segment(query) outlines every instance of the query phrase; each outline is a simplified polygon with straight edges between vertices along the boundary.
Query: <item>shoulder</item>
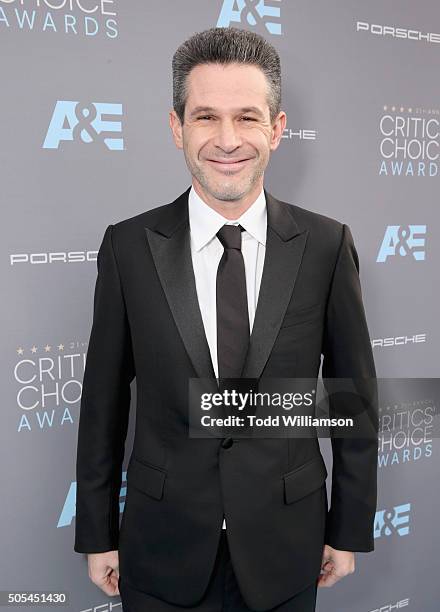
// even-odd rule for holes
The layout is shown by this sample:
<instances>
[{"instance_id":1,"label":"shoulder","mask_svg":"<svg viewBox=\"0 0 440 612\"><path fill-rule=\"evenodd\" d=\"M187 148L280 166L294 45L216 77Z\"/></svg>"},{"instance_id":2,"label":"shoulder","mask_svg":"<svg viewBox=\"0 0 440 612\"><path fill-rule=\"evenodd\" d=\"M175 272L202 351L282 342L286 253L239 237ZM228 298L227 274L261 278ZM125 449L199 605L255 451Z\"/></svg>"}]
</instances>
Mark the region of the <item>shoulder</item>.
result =
<instances>
[{"instance_id":1,"label":"shoulder","mask_svg":"<svg viewBox=\"0 0 440 612\"><path fill-rule=\"evenodd\" d=\"M286 213L292 216L297 224L300 232L304 231L308 231L308 239L316 246L322 246L331 251L338 250L343 238L344 233L347 229L347 225L343 222L330 216L315 212L298 205L286 202L281 202L285 209Z\"/></svg>"},{"instance_id":2,"label":"shoulder","mask_svg":"<svg viewBox=\"0 0 440 612\"><path fill-rule=\"evenodd\" d=\"M146 231L147 228L153 229L158 228L159 230L174 227L180 223L185 219L185 214L184 199L181 196L172 202L157 206L135 215L121 220L111 225L113 243L118 245L119 248L132 248L136 242L145 241Z\"/></svg>"},{"instance_id":3,"label":"shoulder","mask_svg":"<svg viewBox=\"0 0 440 612\"><path fill-rule=\"evenodd\" d=\"M171 203L163 204L146 211L140 213L128 218L123 219L113 224L114 232L121 234L132 231L136 228L152 227L159 221L169 216L172 211L172 207L174 206L174 202Z\"/></svg>"}]
</instances>

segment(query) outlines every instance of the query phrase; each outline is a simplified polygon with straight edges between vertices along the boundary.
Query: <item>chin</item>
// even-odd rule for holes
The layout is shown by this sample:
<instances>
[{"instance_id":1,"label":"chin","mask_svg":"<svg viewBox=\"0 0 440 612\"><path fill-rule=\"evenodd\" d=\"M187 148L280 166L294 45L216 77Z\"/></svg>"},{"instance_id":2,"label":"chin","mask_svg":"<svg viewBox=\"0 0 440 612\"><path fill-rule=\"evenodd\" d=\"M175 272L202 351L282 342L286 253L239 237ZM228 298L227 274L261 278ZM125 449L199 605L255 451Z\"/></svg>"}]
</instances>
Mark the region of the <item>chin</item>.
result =
<instances>
[{"instance_id":1,"label":"chin","mask_svg":"<svg viewBox=\"0 0 440 612\"><path fill-rule=\"evenodd\" d=\"M217 199L223 201L234 201L244 196L247 190L243 188L242 189L238 188L230 189L226 190L221 188L217 189L210 190L211 194Z\"/></svg>"}]
</instances>

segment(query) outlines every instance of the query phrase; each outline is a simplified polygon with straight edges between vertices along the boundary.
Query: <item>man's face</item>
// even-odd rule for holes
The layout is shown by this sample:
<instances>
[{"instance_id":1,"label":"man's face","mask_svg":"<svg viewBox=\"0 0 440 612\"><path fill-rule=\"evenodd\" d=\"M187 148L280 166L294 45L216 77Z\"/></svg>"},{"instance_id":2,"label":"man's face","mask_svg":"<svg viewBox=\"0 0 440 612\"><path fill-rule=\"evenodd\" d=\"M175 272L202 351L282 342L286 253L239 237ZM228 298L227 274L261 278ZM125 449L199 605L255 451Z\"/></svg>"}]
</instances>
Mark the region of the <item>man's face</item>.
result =
<instances>
[{"instance_id":1,"label":"man's face","mask_svg":"<svg viewBox=\"0 0 440 612\"><path fill-rule=\"evenodd\" d=\"M263 72L257 66L234 64L206 64L196 66L187 77L187 98L183 127L173 110L170 114L170 123L176 145L184 150L185 159L194 181L199 183L202 192L216 199L225 201L240 200L250 192L261 189L264 172L269 160L270 151L277 149L286 121L285 113L280 113L272 126L268 103L268 82Z\"/></svg>"}]
</instances>

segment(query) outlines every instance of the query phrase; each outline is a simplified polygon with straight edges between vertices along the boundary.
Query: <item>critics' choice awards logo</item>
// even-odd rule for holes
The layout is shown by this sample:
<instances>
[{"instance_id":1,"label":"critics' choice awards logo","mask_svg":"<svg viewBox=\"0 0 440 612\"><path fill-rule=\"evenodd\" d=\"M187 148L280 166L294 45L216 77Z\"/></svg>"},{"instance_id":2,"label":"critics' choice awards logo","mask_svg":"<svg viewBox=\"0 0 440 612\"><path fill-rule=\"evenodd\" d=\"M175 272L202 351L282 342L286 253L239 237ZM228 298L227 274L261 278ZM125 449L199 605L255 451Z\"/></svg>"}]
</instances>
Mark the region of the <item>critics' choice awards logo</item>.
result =
<instances>
[{"instance_id":1,"label":"critics' choice awards logo","mask_svg":"<svg viewBox=\"0 0 440 612\"><path fill-rule=\"evenodd\" d=\"M89 144L94 143L103 145L112 151L124 151L124 144L122 136L122 124L120 119L122 115L122 103L111 103L97 102L86 104L75 101L67 101L63 100L56 103L43 145L44 149L58 149L62 141L74 141Z\"/></svg>"},{"instance_id":2,"label":"critics' choice awards logo","mask_svg":"<svg viewBox=\"0 0 440 612\"><path fill-rule=\"evenodd\" d=\"M426 225L393 225L387 227L377 257L376 262L384 263L390 256L399 256L404 257L408 256L416 261L425 261L425 243Z\"/></svg>"},{"instance_id":3,"label":"critics' choice awards logo","mask_svg":"<svg viewBox=\"0 0 440 612\"><path fill-rule=\"evenodd\" d=\"M384 509L376 512L374 524L374 538L388 537L396 535L405 536L410 533L410 517L411 503L400 504L389 509Z\"/></svg>"},{"instance_id":4,"label":"critics' choice awards logo","mask_svg":"<svg viewBox=\"0 0 440 612\"><path fill-rule=\"evenodd\" d=\"M71 526L76 514L76 500L77 482L73 480L70 485L61 510L57 525L58 528ZM126 487L126 471L122 471L121 482L122 480L119 496L119 512L122 513L125 505Z\"/></svg>"},{"instance_id":5,"label":"critics' choice awards logo","mask_svg":"<svg viewBox=\"0 0 440 612\"><path fill-rule=\"evenodd\" d=\"M439 123L440 111L436 110L417 108L406 108L402 106L384 106L379 121L379 147L380 155L379 176L430 177L438 176L439 141Z\"/></svg>"},{"instance_id":6,"label":"critics' choice awards logo","mask_svg":"<svg viewBox=\"0 0 440 612\"><path fill-rule=\"evenodd\" d=\"M18 433L29 432L36 430L48 430L73 425L79 415L79 409L82 390L82 381L85 368L87 343L74 342L67 344L38 346L34 345L29 348L20 347L16 350L17 360L13 368L13 377L17 387L16 394L16 405L18 409L18 415L16 428Z\"/></svg>"},{"instance_id":7,"label":"critics' choice awards logo","mask_svg":"<svg viewBox=\"0 0 440 612\"><path fill-rule=\"evenodd\" d=\"M7 29L26 32L31 31L48 32L48 35L59 34L93 37L102 34L111 39L118 37L116 5L116 0L56 0L0 0L0 31Z\"/></svg>"},{"instance_id":8,"label":"critics' choice awards logo","mask_svg":"<svg viewBox=\"0 0 440 612\"><path fill-rule=\"evenodd\" d=\"M378 464L379 468L384 468L416 461L424 457L431 458L433 453L434 420L438 413L435 401L425 399L408 402L402 402L397 404L381 406L379 410L379 427Z\"/></svg>"},{"instance_id":9,"label":"critics' choice awards logo","mask_svg":"<svg viewBox=\"0 0 440 612\"><path fill-rule=\"evenodd\" d=\"M224 0L221 9L217 23L217 27L228 27L239 23L245 26L259 27L274 35L281 35L280 10L280 6L281 0Z\"/></svg>"}]
</instances>

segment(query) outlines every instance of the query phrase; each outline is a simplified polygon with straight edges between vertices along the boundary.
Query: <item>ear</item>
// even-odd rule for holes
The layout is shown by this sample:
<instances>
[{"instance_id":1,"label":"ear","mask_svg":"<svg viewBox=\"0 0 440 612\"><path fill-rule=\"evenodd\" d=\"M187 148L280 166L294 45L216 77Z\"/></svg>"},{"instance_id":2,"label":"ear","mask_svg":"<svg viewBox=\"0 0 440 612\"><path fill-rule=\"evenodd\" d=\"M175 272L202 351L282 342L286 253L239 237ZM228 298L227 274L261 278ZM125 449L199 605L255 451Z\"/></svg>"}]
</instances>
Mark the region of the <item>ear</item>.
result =
<instances>
[{"instance_id":1,"label":"ear","mask_svg":"<svg viewBox=\"0 0 440 612\"><path fill-rule=\"evenodd\" d=\"M286 125L287 119L286 113L284 111L280 111L275 120L272 126L272 132L270 145L270 149L273 151L277 149L279 145L281 139Z\"/></svg>"},{"instance_id":2,"label":"ear","mask_svg":"<svg viewBox=\"0 0 440 612\"><path fill-rule=\"evenodd\" d=\"M169 123L172 133L175 144L177 148L181 149L183 148L182 127L180 120L173 108L169 113Z\"/></svg>"}]
</instances>

